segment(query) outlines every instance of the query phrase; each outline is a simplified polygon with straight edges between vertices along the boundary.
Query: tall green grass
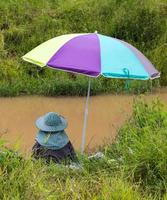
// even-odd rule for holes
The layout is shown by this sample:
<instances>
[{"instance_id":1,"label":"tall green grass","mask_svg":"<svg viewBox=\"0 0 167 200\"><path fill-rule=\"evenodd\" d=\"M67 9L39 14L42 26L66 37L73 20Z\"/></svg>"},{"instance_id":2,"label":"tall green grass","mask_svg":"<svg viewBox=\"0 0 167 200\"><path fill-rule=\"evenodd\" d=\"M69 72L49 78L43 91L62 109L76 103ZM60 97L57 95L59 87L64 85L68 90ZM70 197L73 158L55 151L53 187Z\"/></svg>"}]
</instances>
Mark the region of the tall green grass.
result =
<instances>
[{"instance_id":1,"label":"tall green grass","mask_svg":"<svg viewBox=\"0 0 167 200\"><path fill-rule=\"evenodd\" d=\"M120 167L123 168L124 173L127 178L135 183L139 183L142 188L149 193L162 195L166 194L167 188L167 130L167 112L162 103L158 99L151 104L146 103L144 99L143 99L135 102L133 110L133 114L130 120L123 126L119 132L118 137L115 143L111 146L105 147L106 152L108 156L115 160Z\"/></svg>"},{"instance_id":2,"label":"tall green grass","mask_svg":"<svg viewBox=\"0 0 167 200\"><path fill-rule=\"evenodd\" d=\"M21 159L17 154L4 149L3 157L1 153L1 160L0 164L1 168L0 185L0 197L2 200L11 199L25 199L40 200L44 199L63 200L76 200L80 199L84 200L89 199L106 199L104 200L113 199L117 200L119 199L126 200L141 199L142 195L139 193L139 189L137 185L133 185L125 180L121 177L113 176L107 176L106 171L91 172L86 168L82 171L76 171L70 170L63 166L57 166L52 163L48 166L46 166L40 161L35 162L35 161ZM152 199L150 198L144 198L147 199Z\"/></svg>"},{"instance_id":3,"label":"tall green grass","mask_svg":"<svg viewBox=\"0 0 167 200\"><path fill-rule=\"evenodd\" d=\"M161 72L161 85L167 85L166 67L167 63L167 5L165 0L133 0L121 1L115 0L91 0L93 1L85 0L59 0L35 1L17 0L9 1L1 0L0 3L0 88L0 96L11 96L23 94L33 94L35 93L45 95L82 95L87 87L87 79L80 75L74 76L70 74L57 72L53 70L43 69L28 63L22 61L20 57L39 44L51 38L62 34L84 32L93 32L96 30L100 33L119 38L127 41L134 45L146 55ZM111 79L102 78L92 81L97 84L93 87L94 94L109 92L120 92L124 91L125 82ZM149 82L133 82L131 88L132 92L136 91L141 92L149 90L150 86Z\"/></svg>"},{"instance_id":4,"label":"tall green grass","mask_svg":"<svg viewBox=\"0 0 167 200\"><path fill-rule=\"evenodd\" d=\"M21 154L5 148L1 141L0 148L0 199L6 200L7 199L41 199L54 199L63 200L67 199L72 200L83 200L87 199L92 200L135 200L167 200L167 110L158 99L151 103L147 103L144 99L140 99L134 102L133 113L131 117L119 131L116 139L113 144L104 145L101 149L104 153L105 157L99 160L94 159L90 160L88 159L86 154L82 155L78 154L80 162L83 166L83 170L73 170L61 165L56 165L53 163L47 165L42 161L37 161L33 160L27 155L25 159Z\"/></svg>"}]
</instances>

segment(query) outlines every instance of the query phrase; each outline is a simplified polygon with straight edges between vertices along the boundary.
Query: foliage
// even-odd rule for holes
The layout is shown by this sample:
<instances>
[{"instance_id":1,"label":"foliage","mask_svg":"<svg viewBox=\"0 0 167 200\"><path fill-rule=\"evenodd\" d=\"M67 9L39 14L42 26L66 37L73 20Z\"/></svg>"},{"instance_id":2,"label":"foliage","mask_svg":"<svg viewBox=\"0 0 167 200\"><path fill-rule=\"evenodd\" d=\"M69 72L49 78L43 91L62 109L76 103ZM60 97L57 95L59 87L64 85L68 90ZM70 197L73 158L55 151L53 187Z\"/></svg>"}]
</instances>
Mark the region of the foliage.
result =
<instances>
[{"instance_id":1,"label":"foliage","mask_svg":"<svg viewBox=\"0 0 167 200\"><path fill-rule=\"evenodd\" d=\"M167 160L167 113L162 104L159 100L154 101L152 104L148 104L144 99L140 99L134 103L133 114L131 118L120 130L116 142L111 146L106 147L106 151L108 156L116 160L119 164L120 168L123 168L126 177L135 183L139 183L144 190L149 192L149 193L162 195L166 193L167 179L167 168L166 164Z\"/></svg>"}]
</instances>

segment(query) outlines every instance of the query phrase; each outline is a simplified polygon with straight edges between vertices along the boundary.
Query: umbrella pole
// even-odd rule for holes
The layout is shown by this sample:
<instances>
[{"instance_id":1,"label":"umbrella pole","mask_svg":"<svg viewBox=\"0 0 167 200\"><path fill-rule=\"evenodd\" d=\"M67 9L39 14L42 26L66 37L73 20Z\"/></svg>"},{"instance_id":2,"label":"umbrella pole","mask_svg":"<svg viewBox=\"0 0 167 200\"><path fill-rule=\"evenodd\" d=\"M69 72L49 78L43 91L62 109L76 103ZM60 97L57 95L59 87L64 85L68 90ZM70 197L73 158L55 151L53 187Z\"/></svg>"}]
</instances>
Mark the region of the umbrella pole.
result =
<instances>
[{"instance_id":1,"label":"umbrella pole","mask_svg":"<svg viewBox=\"0 0 167 200\"><path fill-rule=\"evenodd\" d=\"M86 129L87 125L88 113L88 109L89 103L90 93L91 79L89 78L88 88L87 93L86 104L85 105L84 120L83 128L82 133L82 137L81 150L82 155L83 154L85 146L86 136Z\"/></svg>"}]
</instances>

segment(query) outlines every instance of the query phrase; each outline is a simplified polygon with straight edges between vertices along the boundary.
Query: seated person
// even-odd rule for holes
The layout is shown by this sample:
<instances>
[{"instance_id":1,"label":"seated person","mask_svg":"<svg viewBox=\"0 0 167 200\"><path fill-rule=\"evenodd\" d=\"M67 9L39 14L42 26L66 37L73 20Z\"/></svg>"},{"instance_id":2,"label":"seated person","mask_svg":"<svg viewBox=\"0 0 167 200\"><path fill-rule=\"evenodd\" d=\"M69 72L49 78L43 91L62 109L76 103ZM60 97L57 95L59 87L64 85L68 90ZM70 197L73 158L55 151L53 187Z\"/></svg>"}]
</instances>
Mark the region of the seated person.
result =
<instances>
[{"instance_id":1,"label":"seated person","mask_svg":"<svg viewBox=\"0 0 167 200\"><path fill-rule=\"evenodd\" d=\"M33 153L32 154L35 159L44 158L49 164L50 160L51 160L57 163L60 163L69 164L72 162L78 162L78 160L73 147L65 131L64 130L67 126L67 122L65 118L58 114L53 112L50 112L37 119L36 124L36 125L39 130L36 137L36 142L33 147L32 149Z\"/></svg>"}]
</instances>

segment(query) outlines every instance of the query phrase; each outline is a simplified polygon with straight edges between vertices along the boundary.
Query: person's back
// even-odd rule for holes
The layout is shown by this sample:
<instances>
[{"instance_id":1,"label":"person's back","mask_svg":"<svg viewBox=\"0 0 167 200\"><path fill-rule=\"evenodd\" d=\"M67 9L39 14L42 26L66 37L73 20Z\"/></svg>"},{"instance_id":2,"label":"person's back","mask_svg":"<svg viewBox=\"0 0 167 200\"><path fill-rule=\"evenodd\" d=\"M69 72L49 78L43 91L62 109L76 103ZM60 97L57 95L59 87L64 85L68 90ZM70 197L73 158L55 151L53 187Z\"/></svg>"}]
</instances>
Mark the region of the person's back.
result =
<instances>
[{"instance_id":1,"label":"person's back","mask_svg":"<svg viewBox=\"0 0 167 200\"><path fill-rule=\"evenodd\" d=\"M67 122L65 118L56 113L52 112L51 112L37 119L36 124L36 125L39 130L36 137L36 142L33 147L32 149L32 153L33 157L37 159L42 158L46 160L48 163L51 160L57 163L61 163L68 164L71 162L78 162L78 160L73 147L65 131L64 130L67 126Z\"/></svg>"}]
</instances>

